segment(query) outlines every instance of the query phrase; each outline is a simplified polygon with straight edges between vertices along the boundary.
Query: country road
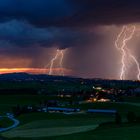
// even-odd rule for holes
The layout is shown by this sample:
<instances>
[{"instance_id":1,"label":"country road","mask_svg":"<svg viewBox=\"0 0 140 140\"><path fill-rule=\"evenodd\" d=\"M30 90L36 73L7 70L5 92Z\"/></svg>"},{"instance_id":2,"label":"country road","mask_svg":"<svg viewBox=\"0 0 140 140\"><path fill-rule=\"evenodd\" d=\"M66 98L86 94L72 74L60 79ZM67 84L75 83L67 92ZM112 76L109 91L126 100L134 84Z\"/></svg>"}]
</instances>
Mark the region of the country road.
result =
<instances>
[{"instance_id":1,"label":"country road","mask_svg":"<svg viewBox=\"0 0 140 140\"><path fill-rule=\"evenodd\" d=\"M8 115L10 116L0 116L2 118L9 118L12 122L13 120L13 124L11 126L4 128L0 128L0 132L3 132L9 130L18 126L20 122L18 122L20 121L14 118L15 117Z\"/></svg>"}]
</instances>

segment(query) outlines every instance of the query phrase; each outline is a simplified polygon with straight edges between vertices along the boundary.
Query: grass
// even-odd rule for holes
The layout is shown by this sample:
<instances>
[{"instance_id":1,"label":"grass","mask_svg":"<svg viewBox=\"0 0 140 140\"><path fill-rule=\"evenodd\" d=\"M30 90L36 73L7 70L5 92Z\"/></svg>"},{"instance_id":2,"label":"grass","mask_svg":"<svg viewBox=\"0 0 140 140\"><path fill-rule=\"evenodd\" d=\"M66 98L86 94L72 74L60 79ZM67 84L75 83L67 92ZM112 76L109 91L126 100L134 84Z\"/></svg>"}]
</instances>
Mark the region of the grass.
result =
<instances>
[{"instance_id":1,"label":"grass","mask_svg":"<svg viewBox=\"0 0 140 140\"><path fill-rule=\"evenodd\" d=\"M117 139L122 140L134 140L132 139L138 140L140 139L140 135L139 132L140 126L133 126L131 127L123 127L113 128L111 127L107 129L99 129L99 128L96 130L83 133L76 134L64 136L50 138L47 140L66 140L64 139L71 140L83 140L87 139L102 140L102 139L107 140L119 140Z\"/></svg>"},{"instance_id":2,"label":"grass","mask_svg":"<svg viewBox=\"0 0 140 140\"><path fill-rule=\"evenodd\" d=\"M0 128L5 128L11 126L13 124L13 120L12 122L9 118L0 118Z\"/></svg>"},{"instance_id":3,"label":"grass","mask_svg":"<svg viewBox=\"0 0 140 140\"><path fill-rule=\"evenodd\" d=\"M21 122L21 124L24 124L29 123L34 121L47 120L64 120L68 121L75 120L80 122L80 120L83 121L94 120L98 121L99 120L100 122L101 118L103 120L109 120L113 118L112 116L104 115L100 114L96 115L92 114L79 114L67 115L60 113L32 113L28 114L25 114L18 117L18 118Z\"/></svg>"},{"instance_id":4,"label":"grass","mask_svg":"<svg viewBox=\"0 0 140 140\"><path fill-rule=\"evenodd\" d=\"M38 138L47 137L56 136L65 135L77 133L89 131L94 129L99 126L97 125L91 125L87 126L80 126L68 127L70 126L65 127L61 127L45 128L41 128L29 129L19 130L15 130L8 132L3 133L2 135L7 137L10 138L16 137L31 138Z\"/></svg>"},{"instance_id":5,"label":"grass","mask_svg":"<svg viewBox=\"0 0 140 140\"><path fill-rule=\"evenodd\" d=\"M59 81L55 81L56 84L53 83L55 82L47 82L47 84L45 83L35 82L37 81L31 82L9 82L5 81L7 82L2 81L1 83L0 81L0 89L11 89L9 90L14 89L12 90L17 89L37 89L35 90L43 89L47 89L47 92L50 93L55 93L59 91L57 90L62 91L64 89L69 89L74 90L74 91L78 89L79 92L79 88L81 90L91 91L92 89L92 87L90 86L85 86L81 85L81 83L76 81L74 82ZM28 95L27 93L24 94Z\"/></svg>"},{"instance_id":6,"label":"grass","mask_svg":"<svg viewBox=\"0 0 140 140\"><path fill-rule=\"evenodd\" d=\"M8 140L63 140L67 139L68 140L83 140L87 139L102 140L102 139L107 140L119 140L117 139L124 140L134 140L132 139L138 140L140 139L140 135L139 131L140 129L140 125L122 125L118 126L114 125L99 126L96 130L93 130L97 125L103 122L105 122L114 121L114 117L110 115L100 114L77 114L67 115L60 113L32 113L28 114L24 114L18 117L21 123L17 128L11 130L1 134L6 137L10 137L17 136L14 138L8 138ZM55 98L45 96L43 95L9 95L3 96L5 95L1 96L0 97L0 110L1 114L5 112L9 112L12 106L19 104L22 105L34 104L38 104L40 101L49 99L53 99ZM74 106L67 106L70 107L77 107L83 109L81 110L86 110L90 108L99 109L116 109L120 113L124 120L125 117L126 119L126 115L128 111L132 111L136 113L136 115L140 116L140 106L138 106L131 104L104 103L90 103L86 104L82 104ZM0 120L0 124L4 126L8 125L6 120ZM58 134L62 134L59 137ZM29 136L30 136L30 138L26 138ZM20 139L19 136L22 136Z\"/></svg>"},{"instance_id":7,"label":"grass","mask_svg":"<svg viewBox=\"0 0 140 140\"><path fill-rule=\"evenodd\" d=\"M33 113L29 114L21 115L18 119L21 121L21 125L18 127L14 129L7 132L3 133L3 136L10 137L44 137L51 136L68 134L88 131L93 129L98 126L99 123L108 121L113 120L112 116L97 115L87 114L82 114L68 115L57 113L50 114L46 113Z\"/></svg>"},{"instance_id":8,"label":"grass","mask_svg":"<svg viewBox=\"0 0 140 140\"><path fill-rule=\"evenodd\" d=\"M103 140L119 140L117 139L122 140L138 140L140 139L140 135L139 131L140 129L140 125L133 125L131 126L121 126L115 127L111 126L105 127L102 126L98 128L95 130L91 130L87 132L85 132L73 134L58 136L47 137L33 138L34 137L30 138L11 138L8 140L83 140L88 139L101 140L105 139Z\"/></svg>"},{"instance_id":9,"label":"grass","mask_svg":"<svg viewBox=\"0 0 140 140\"><path fill-rule=\"evenodd\" d=\"M78 117L76 120L76 118L74 119L60 119L62 120L58 119L54 120L55 119L50 120L52 119L48 120L33 121L29 123L28 123L17 128L19 131L19 129L21 130L25 129L28 130L26 129L41 128L48 128L59 127L63 127L70 126L68 127L79 126L84 126L88 125L99 124L101 122L105 122L108 120L106 119L103 120L102 118L98 119L100 118L96 119L92 119L90 118L86 120L84 119L80 119L79 121Z\"/></svg>"},{"instance_id":10,"label":"grass","mask_svg":"<svg viewBox=\"0 0 140 140\"><path fill-rule=\"evenodd\" d=\"M59 97L48 96L44 95L0 95L0 113L3 114L7 112L10 112L12 107L18 105L18 104L21 105L34 105L38 104L42 101L47 100L63 100L61 101L65 100L69 100L67 98L63 99Z\"/></svg>"},{"instance_id":11,"label":"grass","mask_svg":"<svg viewBox=\"0 0 140 140\"><path fill-rule=\"evenodd\" d=\"M91 125L98 124L102 122L110 121L114 121L114 117L110 116L99 115L85 114L72 115L56 114L38 113L35 113L31 114L23 115L18 118L21 122L21 126L18 127L18 129L25 129L38 128L42 128L59 127L74 126L78 126Z\"/></svg>"},{"instance_id":12,"label":"grass","mask_svg":"<svg viewBox=\"0 0 140 140\"><path fill-rule=\"evenodd\" d=\"M40 101L49 100L53 100L57 99L62 101L67 100L69 99L65 98L63 99L61 98L48 96L42 95L0 95L0 113L5 114L3 113L11 111L12 106L14 106L18 104L23 105L32 105L39 104ZM82 109L86 109L85 110L90 108L107 109L117 109L118 111L124 113L122 114L126 114L129 111L135 111L136 113L140 112L140 108L139 107L135 107L135 109L132 105L124 104L120 104L120 105L115 103L109 104L111 103L89 103L87 104L83 104L79 105L69 106L67 107L77 107ZM134 102L136 99L137 98L134 98Z\"/></svg>"},{"instance_id":13,"label":"grass","mask_svg":"<svg viewBox=\"0 0 140 140\"><path fill-rule=\"evenodd\" d=\"M140 97L134 97L136 96L132 97L123 97L125 102L140 103Z\"/></svg>"},{"instance_id":14,"label":"grass","mask_svg":"<svg viewBox=\"0 0 140 140\"><path fill-rule=\"evenodd\" d=\"M136 106L132 104L125 104L121 103L123 104L114 103L100 102L101 103L97 102L98 103L94 102L96 103L90 103L82 104L74 106L69 106L71 107L75 107L87 110L88 109L93 109L91 108L98 109L114 109L118 111L121 115L125 116L127 113L127 112L132 111L136 113L138 115L140 115L140 107L138 106Z\"/></svg>"}]
</instances>

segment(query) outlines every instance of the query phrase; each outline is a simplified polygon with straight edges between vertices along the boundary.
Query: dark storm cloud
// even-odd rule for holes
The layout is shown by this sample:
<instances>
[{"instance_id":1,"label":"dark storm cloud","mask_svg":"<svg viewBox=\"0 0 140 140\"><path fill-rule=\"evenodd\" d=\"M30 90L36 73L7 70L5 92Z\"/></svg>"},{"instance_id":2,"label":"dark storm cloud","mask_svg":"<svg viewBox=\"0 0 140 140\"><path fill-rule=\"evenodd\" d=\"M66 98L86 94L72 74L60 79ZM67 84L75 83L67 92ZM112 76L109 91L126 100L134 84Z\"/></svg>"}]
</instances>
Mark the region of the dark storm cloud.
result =
<instances>
[{"instance_id":1,"label":"dark storm cloud","mask_svg":"<svg viewBox=\"0 0 140 140\"><path fill-rule=\"evenodd\" d=\"M38 26L72 26L89 25L93 24L97 25L102 24L122 24L126 23L139 22L140 20L140 1L138 0L0 0L0 17L1 21L9 20L13 19L26 20L31 23Z\"/></svg>"},{"instance_id":2,"label":"dark storm cloud","mask_svg":"<svg viewBox=\"0 0 140 140\"><path fill-rule=\"evenodd\" d=\"M47 0L0 0L0 17L1 21L4 21L13 19L26 20L32 23L40 25L38 24L48 24L64 18L64 17L71 16L74 14L74 7L69 3L65 0L51 0L53 1Z\"/></svg>"},{"instance_id":3,"label":"dark storm cloud","mask_svg":"<svg viewBox=\"0 0 140 140\"><path fill-rule=\"evenodd\" d=\"M2 47L4 44L8 46L8 44L11 45L15 45L19 47L30 47L34 46L51 47L57 47L61 49L67 48L70 47L82 46L86 46L95 42L96 41L98 41L101 36L99 38L99 35L93 32L88 32L81 30L71 30L68 28L58 28L54 27L48 28L38 28L34 27L27 23L20 22L16 20L13 20L8 22L2 23L0 23L0 39L3 44Z\"/></svg>"},{"instance_id":4,"label":"dark storm cloud","mask_svg":"<svg viewBox=\"0 0 140 140\"><path fill-rule=\"evenodd\" d=\"M58 25L63 26L77 26L75 27L81 26L100 25L107 25L116 24L114 25L122 24L126 24L138 22L140 21L140 1L138 0L81 0L83 1L78 0L77 5L78 6L81 6L81 10L72 16L68 17L65 19L59 22L58 21ZM78 4L79 1L79 5Z\"/></svg>"}]
</instances>

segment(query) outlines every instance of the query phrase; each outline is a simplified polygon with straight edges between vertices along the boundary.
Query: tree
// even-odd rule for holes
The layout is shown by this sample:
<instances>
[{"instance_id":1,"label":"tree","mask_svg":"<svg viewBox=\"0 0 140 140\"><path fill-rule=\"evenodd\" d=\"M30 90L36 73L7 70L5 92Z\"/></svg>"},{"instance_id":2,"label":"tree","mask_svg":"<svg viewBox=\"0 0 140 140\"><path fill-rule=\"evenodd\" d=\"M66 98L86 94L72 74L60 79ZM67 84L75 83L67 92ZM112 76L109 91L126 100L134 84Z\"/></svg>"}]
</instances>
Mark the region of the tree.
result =
<instances>
[{"instance_id":1,"label":"tree","mask_svg":"<svg viewBox=\"0 0 140 140\"><path fill-rule=\"evenodd\" d=\"M115 116L115 120L116 124L121 124L122 123L122 119L121 115L117 112Z\"/></svg>"},{"instance_id":2,"label":"tree","mask_svg":"<svg viewBox=\"0 0 140 140\"><path fill-rule=\"evenodd\" d=\"M136 116L134 112L130 111L127 113L127 119L129 123L135 122L136 118Z\"/></svg>"}]
</instances>

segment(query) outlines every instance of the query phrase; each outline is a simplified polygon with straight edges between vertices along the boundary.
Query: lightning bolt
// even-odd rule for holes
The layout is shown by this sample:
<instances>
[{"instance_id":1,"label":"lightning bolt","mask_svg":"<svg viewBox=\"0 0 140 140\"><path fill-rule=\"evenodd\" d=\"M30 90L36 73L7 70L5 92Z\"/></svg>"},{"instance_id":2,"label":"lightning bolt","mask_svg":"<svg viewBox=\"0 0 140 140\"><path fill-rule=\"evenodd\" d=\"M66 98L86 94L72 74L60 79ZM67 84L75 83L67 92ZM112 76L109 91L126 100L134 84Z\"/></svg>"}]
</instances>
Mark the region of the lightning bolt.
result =
<instances>
[{"instance_id":1,"label":"lightning bolt","mask_svg":"<svg viewBox=\"0 0 140 140\"><path fill-rule=\"evenodd\" d=\"M135 55L134 57L131 53L130 56L134 61L137 67L138 71L137 79L140 81L140 65L135 57Z\"/></svg>"},{"instance_id":2,"label":"lightning bolt","mask_svg":"<svg viewBox=\"0 0 140 140\"><path fill-rule=\"evenodd\" d=\"M115 47L120 51L122 55L121 62L122 66L120 75L120 79L123 80L125 79L125 73L127 69L126 66L126 56L129 56L133 61L136 64L138 72L137 79L140 80L140 67L139 63L136 58L131 52L128 48L127 46L127 42L131 40L133 38L136 28L137 27L133 26L129 28L127 26L123 26L122 30L121 31L117 37L116 41L115 42ZM122 45L118 45L121 43L119 43L122 38Z\"/></svg>"},{"instance_id":3,"label":"lightning bolt","mask_svg":"<svg viewBox=\"0 0 140 140\"><path fill-rule=\"evenodd\" d=\"M123 80L124 75L125 71L125 62L124 61L126 53L125 52L124 48L124 44L120 46L119 45L120 39L121 39L123 34L125 33L126 27L127 26L123 26L123 27L120 33L119 33L115 42L115 47L120 51L122 55L122 59L121 60L122 66L120 75L120 79ZM124 42L123 41L123 43L124 43Z\"/></svg>"},{"instance_id":4,"label":"lightning bolt","mask_svg":"<svg viewBox=\"0 0 140 140\"><path fill-rule=\"evenodd\" d=\"M58 48L55 55L50 62L45 68L45 69L49 67L49 72L48 73L49 75L53 75L53 70L55 63L55 61L59 60L60 74L60 75L64 76L63 63L64 56L65 50L60 50Z\"/></svg>"},{"instance_id":5,"label":"lightning bolt","mask_svg":"<svg viewBox=\"0 0 140 140\"><path fill-rule=\"evenodd\" d=\"M59 50L58 49L54 58L52 58L49 70L49 75L52 75L53 69L52 71L54 64L55 60L58 58L59 54Z\"/></svg>"},{"instance_id":6,"label":"lightning bolt","mask_svg":"<svg viewBox=\"0 0 140 140\"><path fill-rule=\"evenodd\" d=\"M119 43L121 37L125 31L126 27L127 26L123 26L123 27L120 33L119 33L115 42L115 45L118 50L122 49L121 48L118 43Z\"/></svg>"},{"instance_id":7,"label":"lightning bolt","mask_svg":"<svg viewBox=\"0 0 140 140\"><path fill-rule=\"evenodd\" d=\"M127 32L128 28L126 27L123 28L125 29L124 34L123 43L120 50L121 50L122 54L122 59L121 64L122 62L122 67L120 77L121 80L125 79L125 75L126 69L125 59L127 54L126 50L127 46L126 46L128 41L131 40L134 34L135 30L135 25L134 27L130 34L127 36Z\"/></svg>"},{"instance_id":8,"label":"lightning bolt","mask_svg":"<svg viewBox=\"0 0 140 140\"><path fill-rule=\"evenodd\" d=\"M60 53L61 54L60 63L61 73L64 77L63 64L64 54L64 50L61 50Z\"/></svg>"}]
</instances>

